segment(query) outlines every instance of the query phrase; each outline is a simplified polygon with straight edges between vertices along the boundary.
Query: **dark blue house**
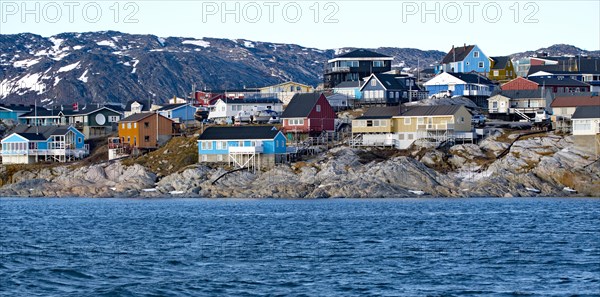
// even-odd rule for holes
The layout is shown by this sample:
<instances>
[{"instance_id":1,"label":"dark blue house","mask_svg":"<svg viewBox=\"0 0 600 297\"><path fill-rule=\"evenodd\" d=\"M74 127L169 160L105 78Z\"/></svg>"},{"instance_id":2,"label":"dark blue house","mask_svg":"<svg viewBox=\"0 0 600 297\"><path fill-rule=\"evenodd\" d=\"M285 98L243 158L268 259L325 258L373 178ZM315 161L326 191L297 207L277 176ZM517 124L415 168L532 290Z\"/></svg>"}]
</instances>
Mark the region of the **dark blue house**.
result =
<instances>
[{"instance_id":1,"label":"dark blue house","mask_svg":"<svg viewBox=\"0 0 600 297\"><path fill-rule=\"evenodd\" d=\"M360 100L360 104L374 104L397 105L406 102L419 100L427 97L427 93L421 90L419 86L416 85L416 78L404 75L382 74L371 74L365 81L360 90L362 94L362 98Z\"/></svg>"}]
</instances>

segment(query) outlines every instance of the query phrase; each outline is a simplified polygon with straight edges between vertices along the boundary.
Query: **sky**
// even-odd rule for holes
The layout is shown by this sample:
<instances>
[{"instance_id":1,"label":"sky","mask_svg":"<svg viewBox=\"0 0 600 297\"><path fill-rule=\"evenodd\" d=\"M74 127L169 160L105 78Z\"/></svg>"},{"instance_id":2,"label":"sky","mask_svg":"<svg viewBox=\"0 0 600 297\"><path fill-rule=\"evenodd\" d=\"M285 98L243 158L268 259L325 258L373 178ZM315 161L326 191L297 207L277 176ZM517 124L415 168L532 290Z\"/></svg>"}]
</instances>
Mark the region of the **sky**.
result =
<instances>
[{"instance_id":1,"label":"sky","mask_svg":"<svg viewBox=\"0 0 600 297\"><path fill-rule=\"evenodd\" d=\"M0 0L0 34L31 33L48 36L66 32L81 32L115 30L127 33L199 38L206 37L240 39L281 43L290 43L322 49L349 47L375 48L380 47L406 47L447 52L453 45L476 44L488 55L506 55L527 50L533 50L559 43L571 44L586 50L600 50L600 1L515 1L373 1L363 0L325 1L311 0L289 1L169 1L165 0L123 1L110 0L90 1L17 1Z\"/></svg>"}]
</instances>

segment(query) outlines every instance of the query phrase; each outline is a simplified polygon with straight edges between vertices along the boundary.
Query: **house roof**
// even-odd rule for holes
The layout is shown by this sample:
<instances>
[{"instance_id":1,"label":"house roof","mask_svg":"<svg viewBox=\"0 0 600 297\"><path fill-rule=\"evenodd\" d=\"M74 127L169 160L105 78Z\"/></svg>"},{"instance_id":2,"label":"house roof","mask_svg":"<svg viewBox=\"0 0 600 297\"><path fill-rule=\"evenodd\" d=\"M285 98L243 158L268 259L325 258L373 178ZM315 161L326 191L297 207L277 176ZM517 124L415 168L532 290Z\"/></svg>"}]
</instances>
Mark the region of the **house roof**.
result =
<instances>
[{"instance_id":1,"label":"house roof","mask_svg":"<svg viewBox=\"0 0 600 297\"><path fill-rule=\"evenodd\" d=\"M404 84L399 81L395 76L388 74L384 74L378 73L380 74L374 74L375 77L381 82L383 86L386 90L393 89L397 90L401 89L405 89L405 88Z\"/></svg>"},{"instance_id":2,"label":"house roof","mask_svg":"<svg viewBox=\"0 0 600 297\"><path fill-rule=\"evenodd\" d=\"M334 89L343 88L360 88L364 83L364 81L345 81L338 84L334 87Z\"/></svg>"},{"instance_id":3,"label":"house roof","mask_svg":"<svg viewBox=\"0 0 600 297\"><path fill-rule=\"evenodd\" d=\"M498 95L500 95L506 97L510 99L537 98L541 98L543 97L541 91L542 90L499 90L492 93L492 97Z\"/></svg>"},{"instance_id":4,"label":"house roof","mask_svg":"<svg viewBox=\"0 0 600 297\"><path fill-rule=\"evenodd\" d=\"M135 102L136 102L142 105L142 111L150 111L151 105L147 100L131 100L127 102L124 110L127 111L131 111L131 105Z\"/></svg>"},{"instance_id":5,"label":"house roof","mask_svg":"<svg viewBox=\"0 0 600 297\"><path fill-rule=\"evenodd\" d=\"M311 88L313 87L305 84L304 84L292 81L286 81L288 82L278 83L280 84L271 85L259 88L260 89L266 89L283 85L290 84L300 85L306 87Z\"/></svg>"},{"instance_id":6,"label":"house roof","mask_svg":"<svg viewBox=\"0 0 600 297\"><path fill-rule=\"evenodd\" d=\"M139 113L133 114L125 118L120 120L119 122L137 122L151 116L156 113L150 112L142 112L144 113Z\"/></svg>"},{"instance_id":7,"label":"house roof","mask_svg":"<svg viewBox=\"0 0 600 297\"><path fill-rule=\"evenodd\" d=\"M395 116L397 116L401 114L399 107L395 106L390 106L386 107L372 107L367 110L363 115L355 119L382 119L391 118Z\"/></svg>"},{"instance_id":8,"label":"house roof","mask_svg":"<svg viewBox=\"0 0 600 297\"><path fill-rule=\"evenodd\" d=\"M163 111L174 110L184 106L189 105L186 103L180 103L176 104L169 104L164 106L157 110L159 111Z\"/></svg>"},{"instance_id":9,"label":"house roof","mask_svg":"<svg viewBox=\"0 0 600 297\"><path fill-rule=\"evenodd\" d=\"M34 109L34 107L33 105L13 104L0 104L0 108L12 111L17 111L26 112L30 111Z\"/></svg>"},{"instance_id":10,"label":"house roof","mask_svg":"<svg viewBox=\"0 0 600 297\"><path fill-rule=\"evenodd\" d=\"M593 96L557 96L551 104L551 107L555 108L556 107L568 107L591 106L600 106L600 96L597 95Z\"/></svg>"},{"instance_id":11,"label":"house roof","mask_svg":"<svg viewBox=\"0 0 600 297\"><path fill-rule=\"evenodd\" d=\"M401 116L433 116L454 115L463 105L435 105L433 106L418 106L409 108L408 110L401 114Z\"/></svg>"},{"instance_id":12,"label":"house roof","mask_svg":"<svg viewBox=\"0 0 600 297\"><path fill-rule=\"evenodd\" d=\"M491 85L495 84L492 81L485 77L475 73L457 73L449 72L447 73L457 78L466 82L466 83L477 84L482 84Z\"/></svg>"},{"instance_id":13,"label":"house roof","mask_svg":"<svg viewBox=\"0 0 600 297\"><path fill-rule=\"evenodd\" d=\"M279 132L274 126L239 126L237 127L209 127L199 136L199 140L238 140L253 139L257 140L264 139L274 139Z\"/></svg>"},{"instance_id":14,"label":"house roof","mask_svg":"<svg viewBox=\"0 0 600 297\"><path fill-rule=\"evenodd\" d=\"M20 126L15 126L11 133L16 133L30 140L38 141L42 141L47 139L54 135L65 135L69 130L69 126L34 126L18 125Z\"/></svg>"},{"instance_id":15,"label":"house roof","mask_svg":"<svg viewBox=\"0 0 600 297\"><path fill-rule=\"evenodd\" d=\"M600 105L596 106L580 106L576 108L576 110L572 116L572 119L595 119L600 118Z\"/></svg>"},{"instance_id":16,"label":"house roof","mask_svg":"<svg viewBox=\"0 0 600 297\"><path fill-rule=\"evenodd\" d=\"M457 47L453 47L443 59L441 64L446 64L458 61L460 61L464 60L473 49L475 45L468 45L470 46Z\"/></svg>"},{"instance_id":17,"label":"house roof","mask_svg":"<svg viewBox=\"0 0 600 297\"><path fill-rule=\"evenodd\" d=\"M336 56L336 58L392 58L392 57L365 49L357 49L350 52Z\"/></svg>"},{"instance_id":18,"label":"house roof","mask_svg":"<svg viewBox=\"0 0 600 297\"><path fill-rule=\"evenodd\" d=\"M506 56L501 56L499 57L490 57L494 62L494 66L490 69L506 69L510 61L510 57Z\"/></svg>"},{"instance_id":19,"label":"house roof","mask_svg":"<svg viewBox=\"0 0 600 297\"><path fill-rule=\"evenodd\" d=\"M51 110L43 108L38 108L37 111L33 110L29 112L22 114L21 117L58 117L60 113L64 114L64 111L53 109Z\"/></svg>"},{"instance_id":20,"label":"house roof","mask_svg":"<svg viewBox=\"0 0 600 297\"><path fill-rule=\"evenodd\" d=\"M559 86L580 87L588 87L589 85L583 82L569 78L561 78L563 79L555 78L551 78L539 77L533 76L535 77L528 77L527 79L537 83L541 86L545 85L546 86Z\"/></svg>"},{"instance_id":21,"label":"house roof","mask_svg":"<svg viewBox=\"0 0 600 297\"><path fill-rule=\"evenodd\" d=\"M280 117L281 118L303 118L308 116L316 104L322 94L323 93L303 93L301 94L295 94L292 98L290 102Z\"/></svg>"},{"instance_id":22,"label":"house roof","mask_svg":"<svg viewBox=\"0 0 600 297\"><path fill-rule=\"evenodd\" d=\"M241 99L225 98L221 98L222 101L228 104L250 104L263 103L282 104L282 101L277 98L247 98Z\"/></svg>"}]
</instances>

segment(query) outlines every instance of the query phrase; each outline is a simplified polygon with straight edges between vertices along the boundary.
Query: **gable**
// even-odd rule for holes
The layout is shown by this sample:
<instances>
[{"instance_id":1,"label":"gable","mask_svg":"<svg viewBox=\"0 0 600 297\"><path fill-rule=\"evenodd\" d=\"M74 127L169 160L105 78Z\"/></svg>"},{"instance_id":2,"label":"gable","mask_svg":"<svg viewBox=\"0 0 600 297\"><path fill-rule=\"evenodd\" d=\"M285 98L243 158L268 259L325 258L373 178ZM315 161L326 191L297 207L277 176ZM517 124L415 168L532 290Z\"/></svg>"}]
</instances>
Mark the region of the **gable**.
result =
<instances>
[{"instance_id":1,"label":"gable","mask_svg":"<svg viewBox=\"0 0 600 297\"><path fill-rule=\"evenodd\" d=\"M22 136L16 133L14 133L10 135L1 140L2 143L7 143L24 142L29 142L29 140Z\"/></svg>"},{"instance_id":2,"label":"gable","mask_svg":"<svg viewBox=\"0 0 600 297\"><path fill-rule=\"evenodd\" d=\"M447 85L454 84L466 84L466 82L448 73L441 73L435 77L425 83L424 86Z\"/></svg>"}]
</instances>

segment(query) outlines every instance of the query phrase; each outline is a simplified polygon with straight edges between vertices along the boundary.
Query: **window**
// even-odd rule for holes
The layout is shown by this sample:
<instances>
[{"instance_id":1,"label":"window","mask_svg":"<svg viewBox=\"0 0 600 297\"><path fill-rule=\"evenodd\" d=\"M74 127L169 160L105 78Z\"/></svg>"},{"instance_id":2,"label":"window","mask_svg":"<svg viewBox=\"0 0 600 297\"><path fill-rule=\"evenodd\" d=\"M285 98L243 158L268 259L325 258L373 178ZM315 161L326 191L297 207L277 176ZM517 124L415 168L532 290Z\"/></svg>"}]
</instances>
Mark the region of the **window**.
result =
<instances>
[{"instance_id":1,"label":"window","mask_svg":"<svg viewBox=\"0 0 600 297\"><path fill-rule=\"evenodd\" d=\"M217 155L217 161L221 161L219 162L223 161L223 155Z\"/></svg>"},{"instance_id":2,"label":"window","mask_svg":"<svg viewBox=\"0 0 600 297\"><path fill-rule=\"evenodd\" d=\"M207 159L207 155L202 155L202 161L205 161L206 162L208 158Z\"/></svg>"},{"instance_id":3,"label":"window","mask_svg":"<svg viewBox=\"0 0 600 297\"><path fill-rule=\"evenodd\" d=\"M399 135L399 140L404 140L404 134L402 133L400 134Z\"/></svg>"},{"instance_id":4,"label":"window","mask_svg":"<svg viewBox=\"0 0 600 297\"><path fill-rule=\"evenodd\" d=\"M78 143L82 143L83 141L84 140L80 137L76 138L79 139L77 141Z\"/></svg>"},{"instance_id":5,"label":"window","mask_svg":"<svg viewBox=\"0 0 600 297\"><path fill-rule=\"evenodd\" d=\"M378 98L384 98L384 91L383 90L379 90L378 92L379 96Z\"/></svg>"},{"instance_id":6,"label":"window","mask_svg":"<svg viewBox=\"0 0 600 297\"><path fill-rule=\"evenodd\" d=\"M373 67L384 67L384 62L382 61L373 61Z\"/></svg>"},{"instance_id":7,"label":"window","mask_svg":"<svg viewBox=\"0 0 600 297\"><path fill-rule=\"evenodd\" d=\"M408 140L413 140L414 138L413 134L408 134Z\"/></svg>"},{"instance_id":8,"label":"window","mask_svg":"<svg viewBox=\"0 0 600 297\"><path fill-rule=\"evenodd\" d=\"M573 123L573 130L582 131L592 130L591 129L591 120L574 120Z\"/></svg>"},{"instance_id":9,"label":"window","mask_svg":"<svg viewBox=\"0 0 600 297\"><path fill-rule=\"evenodd\" d=\"M460 123L464 123L465 119L464 117L460 117Z\"/></svg>"},{"instance_id":10,"label":"window","mask_svg":"<svg viewBox=\"0 0 600 297\"><path fill-rule=\"evenodd\" d=\"M119 121L119 116L110 116L109 115L108 120L110 123L114 123Z\"/></svg>"},{"instance_id":11,"label":"window","mask_svg":"<svg viewBox=\"0 0 600 297\"><path fill-rule=\"evenodd\" d=\"M131 123L127 123L127 129L131 129Z\"/></svg>"},{"instance_id":12,"label":"window","mask_svg":"<svg viewBox=\"0 0 600 297\"><path fill-rule=\"evenodd\" d=\"M421 117L417 119L417 123L420 125L424 124L424 118Z\"/></svg>"},{"instance_id":13,"label":"window","mask_svg":"<svg viewBox=\"0 0 600 297\"><path fill-rule=\"evenodd\" d=\"M149 122L144 122L144 126L145 128L149 128Z\"/></svg>"},{"instance_id":14,"label":"window","mask_svg":"<svg viewBox=\"0 0 600 297\"><path fill-rule=\"evenodd\" d=\"M218 141L216 145L217 150L226 150L227 148L227 142L225 141Z\"/></svg>"},{"instance_id":15,"label":"window","mask_svg":"<svg viewBox=\"0 0 600 297\"><path fill-rule=\"evenodd\" d=\"M377 84L376 80L374 79L372 79L371 82L371 86L376 86Z\"/></svg>"},{"instance_id":16,"label":"window","mask_svg":"<svg viewBox=\"0 0 600 297\"><path fill-rule=\"evenodd\" d=\"M288 125L293 126L303 126L304 124L304 119L289 119L288 121Z\"/></svg>"},{"instance_id":17,"label":"window","mask_svg":"<svg viewBox=\"0 0 600 297\"><path fill-rule=\"evenodd\" d=\"M316 112L321 112L321 106L320 105L316 105Z\"/></svg>"},{"instance_id":18,"label":"window","mask_svg":"<svg viewBox=\"0 0 600 297\"><path fill-rule=\"evenodd\" d=\"M212 150L212 141L203 141L202 144L202 150Z\"/></svg>"},{"instance_id":19,"label":"window","mask_svg":"<svg viewBox=\"0 0 600 297\"><path fill-rule=\"evenodd\" d=\"M242 111L242 105L232 105L231 108L232 111Z\"/></svg>"},{"instance_id":20,"label":"window","mask_svg":"<svg viewBox=\"0 0 600 297\"><path fill-rule=\"evenodd\" d=\"M498 75L499 77L499 71L498 70L494 70L493 72L493 76L497 77Z\"/></svg>"},{"instance_id":21,"label":"window","mask_svg":"<svg viewBox=\"0 0 600 297\"><path fill-rule=\"evenodd\" d=\"M407 117L405 118L404 119L404 125L411 125L411 118Z\"/></svg>"},{"instance_id":22,"label":"window","mask_svg":"<svg viewBox=\"0 0 600 297\"><path fill-rule=\"evenodd\" d=\"M372 120L368 120L367 122L366 120L366 126L368 127L372 127L373 125L373 121Z\"/></svg>"},{"instance_id":23,"label":"window","mask_svg":"<svg viewBox=\"0 0 600 297\"><path fill-rule=\"evenodd\" d=\"M125 129L125 123L122 123L121 127L122 125L122 129Z\"/></svg>"},{"instance_id":24,"label":"window","mask_svg":"<svg viewBox=\"0 0 600 297\"><path fill-rule=\"evenodd\" d=\"M478 62L478 67L480 68L484 68L484 62Z\"/></svg>"},{"instance_id":25,"label":"window","mask_svg":"<svg viewBox=\"0 0 600 297\"><path fill-rule=\"evenodd\" d=\"M137 123L134 123L133 127L136 128L137 128Z\"/></svg>"},{"instance_id":26,"label":"window","mask_svg":"<svg viewBox=\"0 0 600 297\"><path fill-rule=\"evenodd\" d=\"M301 91L301 87L299 86L297 86L296 89L297 92L300 92Z\"/></svg>"},{"instance_id":27,"label":"window","mask_svg":"<svg viewBox=\"0 0 600 297\"><path fill-rule=\"evenodd\" d=\"M150 136L145 136L144 138L144 142L150 142Z\"/></svg>"},{"instance_id":28,"label":"window","mask_svg":"<svg viewBox=\"0 0 600 297\"><path fill-rule=\"evenodd\" d=\"M478 58L479 56L479 52L477 51L475 51L473 55L475 57L473 58Z\"/></svg>"}]
</instances>

